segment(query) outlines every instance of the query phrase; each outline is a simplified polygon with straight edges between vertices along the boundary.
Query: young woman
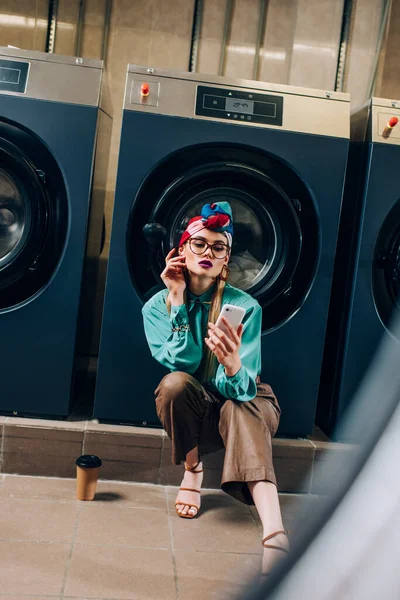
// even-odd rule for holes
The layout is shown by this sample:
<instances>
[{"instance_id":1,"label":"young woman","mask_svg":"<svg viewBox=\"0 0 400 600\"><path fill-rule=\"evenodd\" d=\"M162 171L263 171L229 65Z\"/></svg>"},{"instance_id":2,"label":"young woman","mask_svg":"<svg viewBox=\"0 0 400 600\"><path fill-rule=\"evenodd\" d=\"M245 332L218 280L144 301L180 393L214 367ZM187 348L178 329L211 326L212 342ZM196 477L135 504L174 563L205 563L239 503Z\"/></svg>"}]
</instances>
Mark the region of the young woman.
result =
<instances>
[{"instance_id":1,"label":"young woman","mask_svg":"<svg viewBox=\"0 0 400 600\"><path fill-rule=\"evenodd\" d=\"M256 300L246 293L227 284L233 229L231 207L226 201L204 206L200 216L192 218L181 238L178 250L174 249L166 256L166 267L160 276L167 288L151 298L143 308L145 333L153 357L171 371L160 383L155 392L158 417L172 442L172 464L185 464L184 478L176 500L176 512L182 518L194 518L200 510L200 492L203 476L200 454L226 447L221 486L226 493L247 504L255 504L263 526L264 534L262 542L264 547L263 574L267 574L278 557L289 550L287 531L283 528L272 458L271 440L278 427L281 410L270 386L259 382L261 367L261 309ZM245 316L237 331L224 319L228 335L214 324L224 303L244 307Z\"/></svg>"}]
</instances>

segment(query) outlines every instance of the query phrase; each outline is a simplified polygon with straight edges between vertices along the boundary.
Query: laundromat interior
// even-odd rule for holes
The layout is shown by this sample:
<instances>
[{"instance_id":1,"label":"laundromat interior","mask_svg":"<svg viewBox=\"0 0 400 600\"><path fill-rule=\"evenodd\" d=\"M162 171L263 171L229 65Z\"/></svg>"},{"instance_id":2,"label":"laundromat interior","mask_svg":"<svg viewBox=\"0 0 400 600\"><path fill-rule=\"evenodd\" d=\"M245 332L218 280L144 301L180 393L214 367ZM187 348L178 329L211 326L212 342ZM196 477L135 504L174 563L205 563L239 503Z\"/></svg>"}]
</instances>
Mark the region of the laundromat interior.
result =
<instances>
[{"instance_id":1,"label":"laundromat interior","mask_svg":"<svg viewBox=\"0 0 400 600\"><path fill-rule=\"evenodd\" d=\"M165 286L160 277L167 255L204 204L228 201L232 207L234 230L228 283L250 294L262 308L260 380L272 387L283 413L271 445L282 516L290 537L334 493L341 466L357 454L360 440L343 426L384 340L399 342L394 324L400 289L400 0L0 0L0 531L0 598L191 599L251 597L261 562L261 524L254 506L242 505L220 490L224 449L204 455L203 504L195 525L177 517L174 504L184 467L171 463L171 442L157 416L154 391L168 371L154 360L146 341L141 308ZM88 455L101 458L95 502L76 500L77 458Z\"/></svg>"}]
</instances>

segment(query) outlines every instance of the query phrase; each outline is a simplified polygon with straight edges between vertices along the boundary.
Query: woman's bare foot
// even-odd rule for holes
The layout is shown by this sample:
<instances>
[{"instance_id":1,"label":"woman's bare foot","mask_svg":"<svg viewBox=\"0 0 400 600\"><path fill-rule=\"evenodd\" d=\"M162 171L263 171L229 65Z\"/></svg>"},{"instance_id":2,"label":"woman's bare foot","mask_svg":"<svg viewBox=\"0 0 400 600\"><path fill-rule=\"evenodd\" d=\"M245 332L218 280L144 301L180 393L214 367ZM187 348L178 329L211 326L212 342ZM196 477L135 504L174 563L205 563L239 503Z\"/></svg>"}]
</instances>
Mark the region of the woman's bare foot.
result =
<instances>
[{"instance_id":1,"label":"woman's bare foot","mask_svg":"<svg viewBox=\"0 0 400 600\"><path fill-rule=\"evenodd\" d=\"M176 509L179 514L195 516L198 512L195 507L188 505L193 504L200 508L201 500L200 494L195 492L183 491L179 490L176 502ZM181 484L181 487L194 489L200 491L203 479L203 473L202 471L203 467L201 461L196 467L196 471L185 470L184 477ZM189 468L193 465L187 464Z\"/></svg>"},{"instance_id":2,"label":"woman's bare foot","mask_svg":"<svg viewBox=\"0 0 400 600\"><path fill-rule=\"evenodd\" d=\"M275 565L282 559L284 558L289 550L289 540L286 534L280 533L264 543L275 546L278 546L284 550L282 550L271 548L264 548L263 558L262 565L262 574L266 575L270 573ZM265 538L271 532L267 532L263 534ZM287 552L282 551L286 550Z\"/></svg>"}]
</instances>

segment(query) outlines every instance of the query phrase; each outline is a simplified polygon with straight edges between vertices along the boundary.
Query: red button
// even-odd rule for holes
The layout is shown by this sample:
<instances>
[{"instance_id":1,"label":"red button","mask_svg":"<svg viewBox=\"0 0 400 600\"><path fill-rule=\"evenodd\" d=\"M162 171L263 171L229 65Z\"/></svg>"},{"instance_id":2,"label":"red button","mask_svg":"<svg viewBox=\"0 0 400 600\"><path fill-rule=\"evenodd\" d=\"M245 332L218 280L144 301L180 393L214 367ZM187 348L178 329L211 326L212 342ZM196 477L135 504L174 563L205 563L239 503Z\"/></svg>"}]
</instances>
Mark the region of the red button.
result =
<instances>
[{"instance_id":1,"label":"red button","mask_svg":"<svg viewBox=\"0 0 400 600\"><path fill-rule=\"evenodd\" d=\"M382 132L382 137L386 139L388 139L390 136L393 129L397 124L398 122L398 118L396 117L391 117L387 123L385 127Z\"/></svg>"},{"instance_id":2,"label":"red button","mask_svg":"<svg viewBox=\"0 0 400 600\"><path fill-rule=\"evenodd\" d=\"M143 83L141 86L141 95L144 96L148 96L150 91L150 87L148 83Z\"/></svg>"}]
</instances>

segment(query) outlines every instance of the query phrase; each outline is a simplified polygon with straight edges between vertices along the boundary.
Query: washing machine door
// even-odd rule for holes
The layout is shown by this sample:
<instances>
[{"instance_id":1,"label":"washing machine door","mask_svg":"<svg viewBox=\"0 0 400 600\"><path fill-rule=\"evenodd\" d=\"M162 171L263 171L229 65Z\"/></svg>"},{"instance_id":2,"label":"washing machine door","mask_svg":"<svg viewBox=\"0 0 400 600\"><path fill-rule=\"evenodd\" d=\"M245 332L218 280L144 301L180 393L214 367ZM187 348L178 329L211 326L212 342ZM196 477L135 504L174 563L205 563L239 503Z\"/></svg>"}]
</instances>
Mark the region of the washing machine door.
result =
<instances>
[{"instance_id":1,"label":"washing machine door","mask_svg":"<svg viewBox=\"0 0 400 600\"><path fill-rule=\"evenodd\" d=\"M391 324L395 314L400 308L400 199L393 207L388 214L381 228L375 248L372 270L372 274L373 294L376 308L380 318L385 327L390 331L392 330Z\"/></svg>"},{"instance_id":2,"label":"washing machine door","mask_svg":"<svg viewBox=\"0 0 400 600\"><path fill-rule=\"evenodd\" d=\"M159 275L165 266L164 258L171 247L176 246L191 217L199 214L203 204L228 200L233 210L234 231L229 283L254 295L263 307L263 329L269 330L279 326L293 315L305 299L313 279L319 252L319 238L318 219L310 192L297 174L288 166L275 158L246 147L203 146L189 148L170 157L150 173L133 202L127 233L127 246L132 282L144 301L161 288ZM149 260L140 259L147 244L150 251Z\"/></svg>"},{"instance_id":3,"label":"washing machine door","mask_svg":"<svg viewBox=\"0 0 400 600\"><path fill-rule=\"evenodd\" d=\"M45 146L30 133L13 124L0 121L0 310L7 309L23 302L35 295L49 280L60 258L66 235L68 207L65 185L59 168L55 160Z\"/></svg>"}]
</instances>

